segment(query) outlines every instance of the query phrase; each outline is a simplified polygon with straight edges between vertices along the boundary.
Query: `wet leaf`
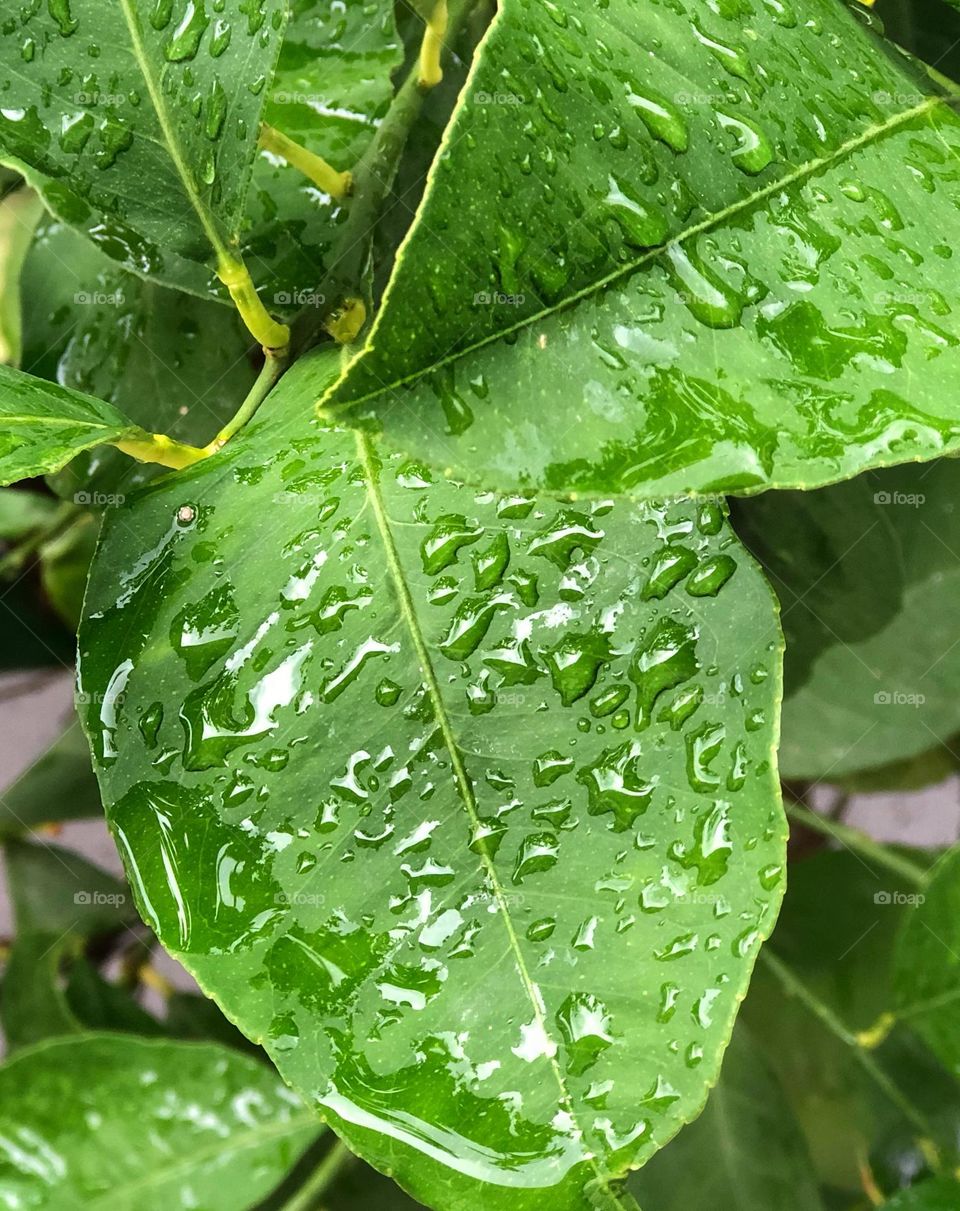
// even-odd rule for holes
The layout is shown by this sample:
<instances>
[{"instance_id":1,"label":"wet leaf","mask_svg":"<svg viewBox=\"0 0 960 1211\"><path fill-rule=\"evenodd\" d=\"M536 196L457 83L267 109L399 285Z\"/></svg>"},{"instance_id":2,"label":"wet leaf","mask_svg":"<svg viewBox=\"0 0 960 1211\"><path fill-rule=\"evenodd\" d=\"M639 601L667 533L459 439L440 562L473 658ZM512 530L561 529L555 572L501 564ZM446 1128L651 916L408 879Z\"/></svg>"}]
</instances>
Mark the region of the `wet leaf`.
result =
<instances>
[{"instance_id":1,"label":"wet leaf","mask_svg":"<svg viewBox=\"0 0 960 1211\"><path fill-rule=\"evenodd\" d=\"M960 598L960 519L955 504L960 485L960 465L950 458L926 467L903 467L872 474L818 492L774 493L739 504L736 513L737 530L764 565L781 602L781 616L786 638L784 706L780 764L784 777L833 780L919 756L939 743L949 745L960 726L960 646L956 646L956 614Z\"/></svg>"},{"instance_id":2,"label":"wet leaf","mask_svg":"<svg viewBox=\"0 0 960 1211\"><path fill-rule=\"evenodd\" d=\"M351 171L371 140L393 96L392 75L402 64L403 54L395 28L393 0L345 4L332 0L294 4L262 118L340 171ZM255 279L270 282L269 306L277 312L295 312L337 301L321 299L318 294L332 242L351 204L329 196L278 156L261 150L256 161L248 203L250 223L243 237L244 251Z\"/></svg>"},{"instance_id":3,"label":"wet leaf","mask_svg":"<svg viewBox=\"0 0 960 1211\"><path fill-rule=\"evenodd\" d=\"M362 1154L428 1204L457 1208L586 1208L615 1175L645 1159L699 1108L715 1073L758 947L779 903L784 839L772 751L778 710L778 633L768 590L714 505L585 504L473 492L395 455L383 462L369 436L323 426L305 405L337 371L337 353L298 362L248 428L219 457L144 490L109 514L85 607L80 686L108 813L143 913L166 946Z\"/></svg>"},{"instance_id":4,"label":"wet leaf","mask_svg":"<svg viewBox=\"0 0 960 1211\"><path fill-rule=\"evenodd\" d=\"M960 408L942 383L956 373L960 335L953 302L954 191L960 124L951 104L908 59L894 54L843 5L821 0L750 5L650 4L641 18L628 0L570 6L505 0L482 50L366 347L327 403L374 413L395 445L478 483L602 494L620 490L647 497L820 484L853 475L863 468L933 456L960 445Z\"/></svg>"},{"instance_id":5,"label":"wet leaf","mask_svg":"<svg viewBox=\"0 0 960 1211\"><path fill-rule=\"evenodd\" d=\"M8 367L0 366L0 482L8 483L58 470L77 454L93 446L130 437L145 436L141 430L119 411L103 401L31 376Z\"/></svg>"},{"instance_id":6,"label":"wet leaf","mask_svg":"<svg viewBox=\"0 0 960 1211\"><path fill-rule=\"evenodd\" d=\"M720 1080L710 1095L705 1110L641 1171L630 1180L630 1188L643 1205L661 1211L685 1211L699 1207L715 1207L730 1211L822 1211L822 1204L804 1140L780 1084L753 1038L742 1025L738 1025L725 1055Z\"/></svg>"},{"instance_id":7,"label":"wet leaf","mask_svg":"<svg viewBox=\"0 0 960 1211\"><path fill-rule=\"evenodd\" d=\"M59 218L86 231L107 254L132 271L202 295L212 289L212 244L230 247L240 234L266 86L279 52L286 7L280 0L226 0L215 7L189 0L120 0L108 19L101 0L50 0L5 23L0 33L0 158L21 171Z\"/></svg>"},{"instance_id":8,"label":"wet leaf","mask_svg":"<svg viewBox=\"0 0 960 1211\"><path fill-rule=\"evenodd\" d=\"M960 954L960 849L952 849L938 862L922 890L920 900L907 915L894 954L895 1006L898 1018L915 1030L944 1064L956 1075L960 1075Z\"/></svg>"},{"instance_id":9,"label":"wet leaf","mask_svg":"<svg viewBox=\"0 0 960 1211\"><path fill-rule=\"evenodd\" d=\"M202 1206L205 1211L246 1211L269 1193L318 1134L316 1119L264 1066L225 1048L91 1033L75 1039L56 1040L25 1051L0 1068L0 1135L17 1143L0 1157L0 1199L9 1205L61 1211L96 1206L104 1211L157 1211Z\"/></svg>"}]
</instances>

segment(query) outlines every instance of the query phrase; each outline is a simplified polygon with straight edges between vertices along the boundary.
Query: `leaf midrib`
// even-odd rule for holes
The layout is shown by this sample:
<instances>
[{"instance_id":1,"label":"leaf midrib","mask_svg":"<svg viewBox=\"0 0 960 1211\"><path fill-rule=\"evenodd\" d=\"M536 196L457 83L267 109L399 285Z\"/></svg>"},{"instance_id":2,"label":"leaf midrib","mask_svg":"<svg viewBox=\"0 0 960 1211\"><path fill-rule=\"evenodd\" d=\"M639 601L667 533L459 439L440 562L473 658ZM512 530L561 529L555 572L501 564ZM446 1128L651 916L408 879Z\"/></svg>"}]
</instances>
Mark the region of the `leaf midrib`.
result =
<instances>
[{"instance_id":1,"label":"leaf midrib","mask_svg":"<svg viewBox=\"0 0 960 1211\"><path fill-rule=\"evenodd\" d=\"M881 139L921 115L941 105L951 108L960 105L960 98L936 95L878 125L872 126L843 143L827 156L808 161L762 188L680 231L675 236L633 260L618 266L605 276L575 292L568 297L448 355L428 365L389 382L380 382L376 389L359 396L338 400L334 396L349 384L350 372L354 366L362 366L368 355L375 352L377 335L389 312L389 304L399 274L405 263L408 247L417 232L432 195L430 189L423 197L407 237L399 253L375 322L364 347L320 401L319 406L331 417L346 409L354 408L410 384L467 356L575 306L662 257L668 250L716 228L780 192L807 180L823 170L841 162L861 148Z\"/></svg>"},{"instance_id":2,"label":"leaf midrib","mask_svg":"<svg viewBox=\"0 0 960 1211\"><path fill-rule=\"evenodd\" d=\"M418 619L413 598L393 536L380 487L378 471L370 437L360 430L355 430L356 447L363 471L367 495L385 551L390 576L397 593L402 618L410 635L444 743L451 760L455 784L472 826L478 829L481 823L471 785L455 735L425 638ZM506 897L494 864L481 845L478 855L488 877L509 942L515 965L534 1016L545 1037L552 1039L510 915ZM561 1098L573 1121L577 1122L573 1100L555 1056L549 1056L548 1061L557 1083ZM591 1155L587 1161L601 1187L610 1194L614 1206L621 1205L606 1176Z\"/></svg>"},{"instance_id":3,"label":"leaf midrib","mask_svg":"<svg viewBox=\"0 0 960 1211\"><path fill-rule=\"evenodd\" d=\"M131 0L118 0L128 29L135 59L148 91L149 96L161 130L165 147L172 161L189 200L218 259L229 260L229 253L209 211L202 200L179 145L157 81L153 74L140 29L137 17L132 8Z\"/></svg>"}]
</instances>

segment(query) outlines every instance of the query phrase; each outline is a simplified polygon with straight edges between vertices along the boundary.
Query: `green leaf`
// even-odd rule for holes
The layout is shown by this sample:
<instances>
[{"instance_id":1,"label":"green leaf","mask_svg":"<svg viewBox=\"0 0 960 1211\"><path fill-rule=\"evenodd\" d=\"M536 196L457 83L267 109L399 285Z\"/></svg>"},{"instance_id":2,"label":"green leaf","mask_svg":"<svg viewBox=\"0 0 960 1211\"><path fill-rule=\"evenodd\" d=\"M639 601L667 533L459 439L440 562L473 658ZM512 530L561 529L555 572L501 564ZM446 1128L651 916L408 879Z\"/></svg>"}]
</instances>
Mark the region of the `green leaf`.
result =
<instances>
[{"instance_id":1,"label":"green leaf","mask_svg":"<svg viewBox=\"0 0 960 1211\"><path fill-rule=\"evenodd\" d=\"M82 624L80 687L108 814L144 915L165 945L359 1151L425 1202L455 1208L542 1207L546 1186L555 1211L587 1207L586 1183L602 1198L608 1178L645 1159L699 1108L715 1074L755 957L779 904L784 837L773 754L778 699L778 634L769 591L714 505L579 504L477 493L394 456L383 462L367 435L322 427L307 404L338 370L336 350L298 362L248 428L219 456L147 489L108 514Z\"/></svg>"},{"instance_id":2,"label":"green leaf","mask_svg":"<svg viewBox=\"0 0 960 1211\"><path fill-rule=\"evenodd\" d=\"M147 0L120 0L108 17L100 0L72 0L34 7L0 29L0 78L18 101L0 111L0 157L21 171L59 218L86 231L107 254L134 272L201 295L214 288L208 265L238 240L256 147L265 88L280 49L286 6L281 0L224 0L215 13L188 0L157 4Z\"/></svg>"},{"instance_id":3,"label":"green leaf","mask_svg":"<svg viewBox=\"0 0 960 1211\"><path fill-rule=\"evenodd\" d=\"M960 847L950 851L937 863L919 898L904 922L894 956L895 1005L898 1018L912 1027L950 1071L960 1076L960 954Z\"/></svg>"},{"instance_id":4,"label":"green leaf","mask_svg":"<svg viewBox=\"0 0 960 1211\"><path fill-rule=\"evenodd\" d=\"M955 1211L960 1202L960 1184L947 1178L938 1178L900 1192L894 1198L883 1204L883 1211Z\"/></svg>"},{"instance_id":5,"label":"green leaf","mask_svg":"<svg viewBox=\"0 0 960 1211\"><path fill-rule=\"evenodd\" d=\"M956 646L955 609L960 586L960 518L954 505L960 486L960 464L951 459L926 467L902 467L857 478L853 482L810 493L772 493L737 506L736 528L763 564L780 598L782 622L787 640L781 771L786 778L836 779L925 753L938 743L948 744L960 727L960 647Z\"/></svg>"},{"instance_id":6,"label":"green leaf","mask_svg":"<svg viewBox=\"0 0 960 1211\"><path fill-rule=\"evenodd\" d=\"M57 510L56 500L39 492L9 488L1 488L0 493L0 542L7 543L16 542L28 537L34 532L41 529L50 522Z\"/></svg>"},{"instance_id":7,"label":"green leaf","mask_svg":"<svg viewBox=\"0 0 960 1211\"><path fill-rule=\"evenodd\" d=\"M145 436L142 431L116 409L103 401L31 376L8 367L0 366L0 482L8 483L58 470L77 454L93 446L133 437Z\"/></svg>"},{"instance_id":8,"label":"green leaf","mask_svg":"<svg viewBox=\"0 0 960 1211\"><path fill-rule=\"evenodd\" d=\"M392 76L404 59L395 26L393 0L344 5L336 0L299 0L292 7L276 71L263 116L264 120L341 171L351 171L371 141L393 95ZM249 200L250 226L243 236L243 250L255 279L271 282L270 308L279 312L295 312L337 301L320 299L317 293L333 240L351 204L329 197L278 156L261 150L256 161Z\"/></svg>"},{"instance_id":9,"label":"green leaf","mask_svg":"<svg viewBox=\"0 0 960 1211\"><path fill-rule=\"evenodd\" d=\"M97 543L98 518L82 512L72 525L43 545L39 551L42 583L48 599L69 627L75 632L79 625L82 605L89 569Z\"/></svg>"},{"instance_id":10,"label":"green leaf","mask_svg":"<svg viewBox=\"0 0 960 1211\"><path fill-rule=\"evenodd\" d=\"M75 1020L87 1030L107 1030L127 1032L141 1036L163 1036L165 1027L142 1008L135 999L131 989L105 979L94 964L82 956L76 956L70 965L69 975L64 991L66 1003Z\"/></svg>"},{"instance_id":11,"label":"green leaf","mask_svg":"<svg viewBox=\"0 0 960 1211\"><path fill-rule=\"evenodd\" d=\"M31 189L15 189L0 200L0 364L19 365L22 354L22 325L20 279L22 267L33 236L34 230L43 213L42 201Z\"/></svg>"},{"instance_id":12,"label":"green leaf","mask_svg":"<svg viewBox=\"0 0 960 1211\"><path fill-rule=\"evenodd\" d=\"M90 1034L76 1039L56 1040L23 1052L0 1069L0 1134L17 1145L6 1149L0 1159L0 1202L52 1211L73 1211L96 1207L100 1211L168 1211L175 1207L203 1207L205 1211L246 1211L268 1194L318 1134L318 1123L264 1066L222 1047L133 1038L107 1034Z\"/></svg>"},{"instance_id":13,"label":"green leaf","mask_svg":"<svg viewBox=\"0 0 960 1211\"><path fill-rule=\"evenodd\" d=\"M718 8L687 0L638 12L631 0L562 6L505 0L482 49L365 349L325 402L330 409L374 412L395 445L481 484L604 494L618 490L647 497L822 484L876 465L933 457L960 445L960 406L942 387L960 359L950 248L960 223L952 198L960 121L924 74L874 35L843 5L824 0Z\"/></svg>"},{"instance_id":14,"label":"green leaf","mask_svg":"<svg viewBox=\"0 0 960 1211\"><path fill-rule=\"evenodd\" d=\"M76 322L56 368L58 383L106 401L142 427L192 445L205 445L239 407L256 378L249 339L235 311L145 282L112 266L79 289L73 313ZM100 447L78 457L53 485L60 494L84 505L103 506L164 470L160 466L136 463L115 449Z\"/></svg>"},{"instance_id":15,"label":"green leaf","mask_svg":"<svg viewBox=\"0 0 960 1211\"><path fill-rule=\"evenodd\" d=\"M661 1211L688 1211L692 1208L717 1207L729 1211L823 1211L805 1143L779 1083L750 1034L738 1024L725 1056L720 1079L702 1114L630 1180L630 1188L643 1205Z\"/></svg>"},{"instance_id":16,"label":"green leaf","mask_svg":"<svg viewBox=\"0 0 960 1211\"><path fill-rule=\"evenodd\" d=\"M89 748L78 725L75 721L40 758L0 795L0 835L16 835L52 822L100 817L102 811L98 786L92 770Z\"/></svg>"},{"instance_id":17,"label":"green leaf","mask_svg":"<svg viewBox=\"0 0 960 1211\"><path fill-rule=\"evenodd\" d=\"M119 929L136 918L129 891L125 884L72 851L59 846L9 839L3 847L9 892L18 929L44 931L56 935L69 932L87 936Z\"/></svg>"},{"instance_id":18,"label":"green leaf","mask_svg":"<svg viewBox=\"0 0 960 1211\"><path fill-rule=\"evenodd\" d=\"M77 951L79 943L75 936L28 929L19 933L12 945L0 988L0 1022L7 1051L11 1053L46 1039L81 1032L81 1025L68 1004L63 987L61 970L69 955Z\"/></svg>"}]
</instances>

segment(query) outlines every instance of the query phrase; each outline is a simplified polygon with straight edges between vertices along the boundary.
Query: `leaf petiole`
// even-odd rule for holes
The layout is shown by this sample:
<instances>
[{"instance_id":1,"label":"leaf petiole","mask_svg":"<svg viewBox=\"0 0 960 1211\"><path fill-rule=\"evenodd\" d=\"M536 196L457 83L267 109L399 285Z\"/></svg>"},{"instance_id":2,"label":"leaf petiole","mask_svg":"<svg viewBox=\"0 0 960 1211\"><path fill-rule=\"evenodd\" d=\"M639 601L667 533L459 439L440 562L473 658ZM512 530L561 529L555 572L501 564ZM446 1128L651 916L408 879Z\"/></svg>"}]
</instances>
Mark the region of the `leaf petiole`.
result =
<instances>
[{"instance_id":1,"label":"leaf petiole","mask_svg":"<svg viewBox=\"0 0 960 1211\"><path fill-rule=\"evenodd\" d=\"M426 27L421 45L419 65L419 87L426 91L435 87L443 80L443 72L441 58L444 47L444 40L448 29L449 17L447 0L437 0L430 16L426 21Z\"/></svg>"},{"instance_id":2,"label":"leaf petiole","mask_svg":"<svg viewBox=\"0 0 960 1211\"><path fill-rule=\"evenodd\" d=\"M267 123L262 123L259 143L262 148L279 156L305 176L322 191L337 199L348 197L352 187L352 174L348 172L339 172L320 156L312 152Z\"/></svg>"},{"instance_id":3,"label":"leaf petiole","mask_svg":"<svg viewBox=\"0 0 960 1211\"><path fill-rule=\"evenodd\" d=\"M234 416L206 446L198 447L179 442L164 435L142 431L134 436L119 440L113 443L118 449L141 462L158 464L176 470L187 468L219 452L235 434L248 423L265 399L285 368L285 358L268 356L257 380Z\"/></svg>"},{"instance_id":4,"label":"leaf petiole","mask_svg":"<svg viewBox=\"0 0 960 1211\"><path fill-rule=\"evenodd\" d=\"M326 1154L315 1171L300 1189L283 1206L281 1211L320 1211L319 1197L325 1192L342 1170L355 1159L354 1155L340 1140L336 1140L333 1146Z\"/></svg>"},{"instance_id":5,"label":"leaf petiole","mask_svg":"<svg viewBox=\"0 0 960 1211\"><path fill-rule=\"evenodd\" d=\"M927 880L927 873L921 866L887 846L874 840L860 830L826 817L797 802L787 802L784 807L789 818L838 842L867 861L872 861L899 876L914 886L920 886Z\"/></svg>"},{"instance_id":6,"label":"leaf petiole","mask_svg":"<svg viewBox=\"0 0 960 1211\"><path fill-rule=\"evenodd\" d=\"M289 346L290 332L287 326L276 321L270 316L258 294L246 266L243 261L222 253L218 257L217 275L228 291L244 323L251 334L263 347L269 359L285 357Z\"/></svg>"}]
</instances>

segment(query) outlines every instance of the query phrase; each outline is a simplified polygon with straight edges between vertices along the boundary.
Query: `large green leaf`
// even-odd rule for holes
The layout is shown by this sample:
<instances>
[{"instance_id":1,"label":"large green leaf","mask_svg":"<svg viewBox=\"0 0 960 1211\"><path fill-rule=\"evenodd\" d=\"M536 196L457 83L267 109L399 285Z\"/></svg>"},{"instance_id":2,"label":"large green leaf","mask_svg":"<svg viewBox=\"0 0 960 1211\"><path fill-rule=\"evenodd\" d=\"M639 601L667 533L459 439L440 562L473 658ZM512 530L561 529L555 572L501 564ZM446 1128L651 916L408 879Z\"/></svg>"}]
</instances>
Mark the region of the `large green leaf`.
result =
<instances>
[{"instance_id":1,"label":"large green leaf","mask_svg":"<svg viewBox=\"0 0 960 1211\"><path fill-rule=\"evenodd\" d=\"M960 920L960 849L953 849L940 860L904 923L895 954L895 1003L898 1017L915 1029L945 1065L960 1076Z\"/></svg>"},{"instance_id":2,"label":"large green leaf","mask_svg":"<svg viewBox=\"0 0 960 1211\"><path fill-rule=\"evenodd\" d=\"M315 1117L262 1065L222 1047L93 1034L39 1045L22 1053L0 1069L0 1134L6 1144L0 1153L0 1202L7 1206L66 1211L97 1207L98 1211L177 1211L201 1207L206 1211L245 1211L271 1192L319 1132Z\"/></svg>"},{"instance_id":3,"label":"large green leaf","mask_svg":"<svg viewBox=\"0 0 960 1211\"><path fill-rule=\"evenodd\" d=\"M805 1142L786 1101L783 1090L746 1028L738 1026L725 1056L720 1079L702 1114L630 1181L630 1188L643 1206L655 1211L690 1211L695 1208L718 1208L734 1211L823 1211Z\"/></svg>"},{"instance_id":4,"label":"large green leaf","mask_svg":"<svg viewBox=\"0 0 960 1211\"><path fill-rule=\"evenodd\" d=\"M645 1159L699 1109L716 1072L755 954L779 904L784 841L773 754L779 685L778 632L768 589L713 504L575 506L531 497L475 493L394 456L383 463L368 436L322 426L305 404L336 371L337 353L298 362L249 427L219 456L143 491L108 515L87 598L79 681L109 817L146 919L171 950L362 1154L392 1173L420 1199L446 1208L585 1208L584 1188Z\"/></svg>"},{"instance_id":5,"label":"large green leaf","mask_svg":"<svg viewBox=\"0 0 960 1211\"><path fill-rule=\"evenodd\" d=\"M897 760L915 757L940 744L949 743L960 727L960 647L956 643L956 618L960 602L960 515L955 508L960 485L960 463L946 459L928 467L903 467L859 477L852 482L809 493L771 493L737 506L736 529L762 561L780 598L783 626L787 638L781 772L787 778L838 778Z\"/></svg>"},{"instance_id":6,"label":"large green leaf","mask_svg":"<svg viewBox=\"0 0 960 1211\"><path fill-rule=\"evenodd\" d=\"M395 26L393 0L343 3L339 0L298 0L293 4L276 71L263 116L266 121L343 172L353 168L369 144L393 95L391 78L404 57ZM273 293L267 298L272 310L293 312L336 302L319 298L325 264L339 225L352 204L331 198L276 155L262 150L256 162L249 200L251 223L243 238L244 254L255 278L270 280Z\"/></svg>"},{"instance_id":7,"label":"large green leaf","mask_svg":"<svg viewBox=\"0 0 960 1211\"><path fill-rule=\"evenodd\" d=\"M58 470L77 454L96 445L134 437L144 437L144 433L118 410L103 401L31 376L8 367L0 366L0 483L8 483Z\"/></svg>"},{"instance_id":8,"label":"large green leaf","mask_svg":"<svg viewBox=\"0 0 960 1211\"><path fill-rule=\"evenodd\" d=\"M960 362L951 250L960 226L954 202L960 121L926 77L833 0L705 5L696 0L562 5L525 0L504 0L480 55L367 345L327 403L376 413L393 443L480 483L604 494L617 489L648 496L819 484L882 464L930 457L960 445L960 406L942 386Z\"/></svg>"},{"instance_id":9,"label":"large green leaf","mask_svg":"<svg viewBox=\"0 0 960 1211\"><path fill-rule=\"evenodd\" d=\"M21 170L58 217L87 231L104 251L133 271L200 294L212 289L212 246L228 247L238 240L254 158L265 89L279 52L286 9L282 0L220 0L215 7L189 0L119 0L106 8L101 0L62 0L24 7L0 26L0 158Z\"/></svg>"}]
</instances>

